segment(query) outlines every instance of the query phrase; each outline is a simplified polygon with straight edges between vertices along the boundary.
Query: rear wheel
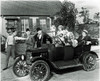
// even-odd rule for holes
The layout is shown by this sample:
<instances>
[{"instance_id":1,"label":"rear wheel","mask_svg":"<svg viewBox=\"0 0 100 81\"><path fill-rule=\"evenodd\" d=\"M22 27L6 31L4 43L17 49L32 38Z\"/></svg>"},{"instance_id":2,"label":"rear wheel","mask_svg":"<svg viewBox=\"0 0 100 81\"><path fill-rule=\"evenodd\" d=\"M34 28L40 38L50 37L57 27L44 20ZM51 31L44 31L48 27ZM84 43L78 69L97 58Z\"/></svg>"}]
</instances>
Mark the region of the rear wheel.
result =
<instances>
[{"instance_id":1,"label":"rear wheel","mask_svg":"<svg viewBox=\"0 0 100 81\"><path fill-rule=\"evenodd\" d=\"M37 60L39 61L35 61L32 66L30 72L30 77L32 81L47 81L49 79L50 73L50 68L48 64L44 61L42 60Z\"/></svg>"},{"instance_id":2,"label":"rear wheel","mask_svg":"<svg viewBox=\"0 0 100 81\"><path fill-rule=\"evenodd\" d=\"M25 60L22 60L19 56L18 59L17 57L13 66L13 71L15 75L19 77L23 77L29 74L29 72L28 65L27 65Z\"/></svg>"},{"instance_id":3,"label":"rear wheel","mask_svg":"<svg viewBox=\"0 0 100 81\"><path fill-rule=\"evenodd\" d=\"M96 60L97 56L93 54L89 53L90 54L85 54L83 57L83 67L85 71L91 71L95 69L97 64Z\"/></svg>"}]
</instances>

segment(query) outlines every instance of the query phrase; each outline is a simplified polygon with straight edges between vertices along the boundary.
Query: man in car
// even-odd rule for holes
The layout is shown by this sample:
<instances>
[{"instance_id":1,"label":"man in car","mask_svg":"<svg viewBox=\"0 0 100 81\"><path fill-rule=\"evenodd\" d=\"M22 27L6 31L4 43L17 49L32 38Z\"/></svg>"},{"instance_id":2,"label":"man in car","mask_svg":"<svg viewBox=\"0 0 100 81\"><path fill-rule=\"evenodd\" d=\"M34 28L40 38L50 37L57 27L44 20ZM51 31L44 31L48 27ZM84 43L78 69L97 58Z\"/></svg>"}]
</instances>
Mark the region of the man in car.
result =
<instances>
[{"instance_id":1,"label":"man in car","mask_svg":"<svg viewBox=\"0 0 100 81\"><path fill-rule=\"evenodd\" d=\"M52 43L52 38L47 34L43 32L41 28L37 28L37 33L34 37L35 43L36 43L36 47L42 47L42 45L49 43L47 42Z\"/></svg>"},{"instance_id":2,"label":"man in car","mask_svg":"<svg viewBox=\"0 0 100 81\"><path fill-rule=\"evenodd\" d=\"M88 34L88 31L87 30L83 30L81 35L79 36L78 41L78 46L83 45L87 45L91 43L91 38Z\"/></svg>"}]
</instances>

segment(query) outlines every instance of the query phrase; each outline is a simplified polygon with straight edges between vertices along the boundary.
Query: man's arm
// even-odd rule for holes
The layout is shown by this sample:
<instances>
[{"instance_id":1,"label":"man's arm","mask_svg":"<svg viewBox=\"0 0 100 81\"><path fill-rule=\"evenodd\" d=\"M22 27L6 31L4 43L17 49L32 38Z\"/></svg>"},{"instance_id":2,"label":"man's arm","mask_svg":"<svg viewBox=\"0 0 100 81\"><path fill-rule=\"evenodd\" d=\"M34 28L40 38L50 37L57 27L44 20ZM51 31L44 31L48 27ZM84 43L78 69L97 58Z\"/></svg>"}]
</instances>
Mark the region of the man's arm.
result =
<instances>
[{"instance_id":1,"label":"man's arm","mask_svg":"<svg viewBox=\"0 0 100 81\"><path fill-rule=\"evenodd\" d=\"M46 37L51 44L52 42L52 38L47 34L46 33Z\"/></svg>"},{"instance_id":2,"label":"man's arm","mask_svg":"<svg viewBox=\"0 0 100 81\"><path fill-rule=\"evenodd\" d=\"M78 36L80 37L76 40L78 41L78 46L85 44L85 40L82 40L82 36Z\"/></svg>"},{"instance_id":3,"label":"man's arm","mask_svg":"<svg viewBox=\"0 0 100 81\"><path fill-rule=\"evenodd\" d=\"M7 49L8 40L8 36L5 44L5 49Z\"/></svg>"}]
</instances>

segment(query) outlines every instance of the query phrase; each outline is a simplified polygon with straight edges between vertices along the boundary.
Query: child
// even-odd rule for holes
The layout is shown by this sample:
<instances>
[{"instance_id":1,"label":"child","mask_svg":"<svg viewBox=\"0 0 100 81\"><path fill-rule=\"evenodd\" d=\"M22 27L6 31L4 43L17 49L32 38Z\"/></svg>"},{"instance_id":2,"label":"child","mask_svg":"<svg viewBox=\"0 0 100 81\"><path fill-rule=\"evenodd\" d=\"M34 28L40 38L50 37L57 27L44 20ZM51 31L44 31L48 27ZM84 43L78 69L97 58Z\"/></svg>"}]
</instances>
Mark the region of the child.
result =
<instances>
[{"instance_id":1,"label":"child","mask_svg":"<svg viewBox=\"0 0 100 81\"><path fill-rule=\"evenodd\" d=\"M15 43L14 37L12 29L8 28L10 29L7 29L7 33L9 34L6 41L6 46L5 46L7 53L6 61L5 68L2 70L6 70L8 67L9 57L10 59L11 53L14 59L15 57L15 45L14 47Z\"/></svg>"}]
</instances>

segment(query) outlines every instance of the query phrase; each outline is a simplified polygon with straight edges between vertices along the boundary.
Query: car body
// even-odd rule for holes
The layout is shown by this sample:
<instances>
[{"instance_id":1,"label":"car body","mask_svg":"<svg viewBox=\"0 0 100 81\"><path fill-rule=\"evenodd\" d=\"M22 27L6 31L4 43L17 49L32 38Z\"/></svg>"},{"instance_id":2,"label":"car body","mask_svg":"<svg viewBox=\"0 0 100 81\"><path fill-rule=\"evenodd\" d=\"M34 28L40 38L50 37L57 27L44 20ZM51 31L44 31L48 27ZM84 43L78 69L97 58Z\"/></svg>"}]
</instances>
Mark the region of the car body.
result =
<instances>
[{"instance_id":1,"label":"car body","mask_svg":"<svg viewBox=\"0 0 100 81\"><path fill-rule=\"evenodd\" d=\"M73 67L83 66L84 70L89 71L94 70L96 66L96 61L98 57L96 53L92 51L91 50L91 45L89 44L90 45L85 45L74 47L70 45L60 46L56 47L55 44L46 44L46 47L45 45L39 48L29 49L26 50L26 54L24 55L22 55L16 58L16 60L13 66L13 70L15 74L16 75L20 77L26 76L26 75L30 74L30 77L32 81L47 81L50 75L50 71L51 72L55 70L59 70Z\"/></svg>"},{"instance_id":2,"label":"car body","mask_svg":"<svg viewBox=\"0 0 100 81\"><path fill-rule=\"evenodd\" d=\"M91 39L92 41L92 45L99 45L99 39Z\"/></svg>"}]
</instances>

